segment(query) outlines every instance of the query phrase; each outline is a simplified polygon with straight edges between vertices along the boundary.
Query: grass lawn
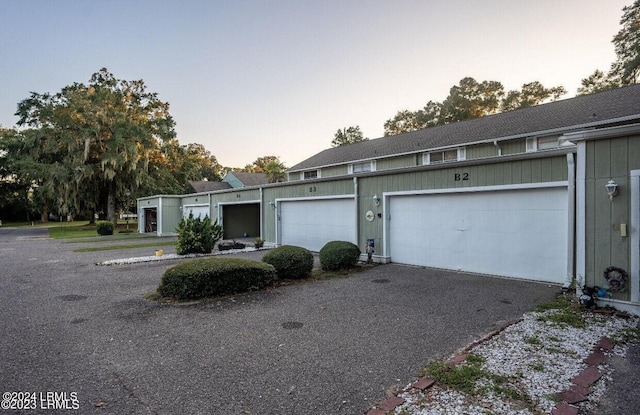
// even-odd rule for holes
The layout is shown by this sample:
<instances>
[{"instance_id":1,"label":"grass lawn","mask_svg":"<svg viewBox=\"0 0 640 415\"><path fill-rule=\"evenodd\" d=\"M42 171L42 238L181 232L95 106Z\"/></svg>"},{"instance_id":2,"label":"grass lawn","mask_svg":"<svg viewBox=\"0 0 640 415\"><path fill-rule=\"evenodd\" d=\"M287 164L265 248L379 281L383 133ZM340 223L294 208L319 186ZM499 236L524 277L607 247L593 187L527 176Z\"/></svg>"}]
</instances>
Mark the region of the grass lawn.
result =
<instances>
[{"instance_id":1,"label":"grass lawn","mask_svg":"<svg viewBox=\"0 0 640 415\"><path fill-rule=\"evenodd\" d=\"M48 223L49 234L51 238L58 239L98 237L95 223L94 225L87 222L61 222L59 223ZM129 233L118 233L121 232L126 231L126 224L119 222L114 235L117 235L117 239L128 239L138 237L137 226L137 222L129 222Z\"/></svg>"}]
</instances>

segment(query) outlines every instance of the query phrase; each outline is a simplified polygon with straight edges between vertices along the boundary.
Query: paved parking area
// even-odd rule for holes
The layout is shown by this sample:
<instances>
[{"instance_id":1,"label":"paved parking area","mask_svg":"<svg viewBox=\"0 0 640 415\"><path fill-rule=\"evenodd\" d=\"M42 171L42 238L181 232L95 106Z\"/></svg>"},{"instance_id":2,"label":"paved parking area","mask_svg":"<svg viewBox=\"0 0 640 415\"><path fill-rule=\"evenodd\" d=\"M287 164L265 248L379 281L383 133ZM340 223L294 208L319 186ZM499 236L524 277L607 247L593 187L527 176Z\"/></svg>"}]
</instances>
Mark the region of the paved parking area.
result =
<instances>
[{"instance_id":1,"label":"paved parking area","mask_svg":"<svg viewBox=\"0 0 640 415\"><path fill-rule=\"evenodd\" d=\"M347 278L295 285L186 306L160 306L144 301L141 296L156 289L164 270L178 262L168 261L116 266L95 266L96 261L149 254L153 248L85 253L71 252L79 245L24 236L17 237L0 227L0 357L0 386L6 391L58 392L77 393L79 413L124 414L362 414L392 386L408 384L429 360L448 357L458 349L555 295L560 287L552 285L396 265L377 266ZM261 252L246 255L258 259Z\"/></svg>"}]
</instances>

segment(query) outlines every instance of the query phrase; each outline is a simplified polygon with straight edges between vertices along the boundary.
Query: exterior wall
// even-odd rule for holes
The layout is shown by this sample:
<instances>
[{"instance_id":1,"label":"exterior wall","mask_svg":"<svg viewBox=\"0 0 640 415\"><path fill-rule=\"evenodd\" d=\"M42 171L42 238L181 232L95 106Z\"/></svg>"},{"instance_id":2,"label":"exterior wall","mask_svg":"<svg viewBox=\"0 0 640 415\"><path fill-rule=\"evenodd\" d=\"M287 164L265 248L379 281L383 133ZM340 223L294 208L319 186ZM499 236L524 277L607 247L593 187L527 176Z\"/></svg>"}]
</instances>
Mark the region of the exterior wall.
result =
<instances>
[{"instance_id":1,"label":"exterior wall","mask_svg":"<svg viewBox=\"0 0 640 415\"><path fill-rule=\"evenodd\" d=\"M526 139L522 138L523 139L519 139L504 141L498 143L501 149L503 155L508 155L524 153L526 152Z\"/></svg>"},{"instance_id":2,"label":"exterior wall","mask_svg":"<svg viewBox=\"0 0 640 415\"><path fill-rule=\"evenodd\" d=\"M352 178L328 181L320 180L309 180L299 184L268 187L263 188L263 207L262 212L263 234L262 238L269 243L276 243L277 212L276 205L278 200L285 199L309 199L327 197L338 195L350 195L354 193L354 182Z\"/></svg>"},{"instance_id":3,"label":"exterior wall","mask_svg":"<svg viewBox=\"0 0 640 415\"><path fill-rule=\"evenodd\" d=\"M383 193L388 192L419 190L444 189L502 185L566 181L568 180L568 169L566 155L557 155L552 157L534 158L510 161L491 160L491 163L458 167L453 163L449 165L440 165L420 171L363 177L358 178L358 189L359 247L363 250L367 239L375 239L376 254L382 255L383 227L383 203L376 205L373 196L377 195L381 201ZM368 221L365 216L370 209L374 214L374 221Z\"/></svg>"},{"instance_id":4,"label":"exterior wall","mask_svg":"<svg viewBox=\"0 0 640 415\"><path fill-rule=\"evenodd\" d=\"M321 169L321 177L323 178L339 176L346 175L348 174L348 166L346 163L345 165L326 167Z\"/></svg>"},{"instance_id":5,"label":"exterior wall","mask_svg":"<svg viewBox=\"0 0 640 415\"><path fill-rule=\"evenodd\" d=\"M585 246L584 261L584 279L587 286L607 286L603 271L610 266L615 266L626 270L631 279L631 262L632 250L639 247L632 248L630 237L621 235L621 224L626 224L629 233L631 226L631 202L630 171L640 169L640 135L585 141L584 201L585 207L584 224ZM618 195L610 200L604 186L612 179L618 183ZM619 292L612 293L612 298L616 300L629 301L631 289L638 291L638 286Z\"/></svg>"},{"instance_id":6,"label":"exterior wall","mask_svg":"<svg viewBox=\"0 0 640 415\"><path fill-rule=\"evenodd\" d=\"M173 197L167 196L161 198L161 209L158 213L158 236L167 235L175 235L177 227L181 218L181 197L177 196Z\"/></svg>"},{"instance_id":7,"label":"exterior wall","mask_svg":"<svg viewBox=\"0 0 640 415\"><path fill-rule=\"evenodd\" d=\"M499 155L498 152L498 147L493 144L477 144L479 145L466 146L466 158L467 160L483 158L491 157L495 157Z\"/></svg>"},{"instance_id":8,"label":"exterior wall","mask_svg":"<svg viewBox=\"0 0 640 415\"><path fill-rule=\"evenodd\" d=\"M413 167L422 164L422 158L421 154L412 154L396 157L392 157L384 158L376 160L376 169L377 171L393 169L407 167Z\"/></svg>"}]
</instances>

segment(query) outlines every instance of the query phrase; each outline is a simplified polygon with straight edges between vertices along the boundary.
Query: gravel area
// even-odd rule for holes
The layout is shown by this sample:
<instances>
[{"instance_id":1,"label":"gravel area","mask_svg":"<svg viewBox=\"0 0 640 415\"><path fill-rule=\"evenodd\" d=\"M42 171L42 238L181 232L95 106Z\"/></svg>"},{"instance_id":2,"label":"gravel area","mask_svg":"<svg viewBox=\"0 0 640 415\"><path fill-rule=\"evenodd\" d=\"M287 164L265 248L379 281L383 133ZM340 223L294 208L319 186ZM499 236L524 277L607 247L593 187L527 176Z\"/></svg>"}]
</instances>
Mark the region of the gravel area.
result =
<instances>
[{"instance_id":1,"label":"gravel area","mask_svg":"<svg viewBox=\"0 0 640 415\"><path fill-rule=\"evenodd\" d=\"M469 349L469 353L480 357L482 369L490 374L487 378L497 375L509 382L498 386L517 391L521 399L508 399L496 392L495 382L484 378L475 384L484 388L484 392L471 396L437 383L432 387L423 391L407 386L399 396L405 400L404 404L396 407L394 413L400 415L478 415L482 414L527 415L550 414L559 402L558 394L569 390L573 385L572 380L589 366L584 360L591 355L602 337L612 339L614 347L603 354L608 357L625 355L628 345L622 341L625 334L637 334L639 318L634 316L621 317L609 314L583 313L585 326L579 328L560 323L549 321L559 314L559 310L548 310L543 312L526 313L520 321L509 326L498 334ZM605 392L611 377L612 369L607 360L596 366L604 375L592 385L586 401L572 405L582 414L592 409Z\"/></svg>"}]
</instances>

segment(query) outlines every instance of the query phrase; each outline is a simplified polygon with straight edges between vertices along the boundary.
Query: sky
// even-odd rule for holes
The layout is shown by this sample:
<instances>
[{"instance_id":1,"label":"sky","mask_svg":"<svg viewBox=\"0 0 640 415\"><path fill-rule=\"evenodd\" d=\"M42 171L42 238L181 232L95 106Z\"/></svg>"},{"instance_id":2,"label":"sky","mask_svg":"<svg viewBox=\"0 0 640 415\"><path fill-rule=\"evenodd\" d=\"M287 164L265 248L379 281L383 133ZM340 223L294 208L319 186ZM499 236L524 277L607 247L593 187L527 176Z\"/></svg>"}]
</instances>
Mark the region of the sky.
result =
<instances>
[{"instance_id":1,"label":"sky","mask_svg":"<svg viewBox=\"0 0 640 415\"><path fill-rule=\"evenodd\" d=\"M169 0L0 0L0 126L14 127L17 103L35 93L54 93L75 82L87 83L92 74L105 67L120 80L144 80L148 91L157 93L159 99L169 103L180 144L201 143L225 167L242 167L263 156L278 156L288 168L327 148L338 129L359 125L365 137L372 139L384 136L384 123L402 109L419 110L430 100L442 102L463 77L501 82L506 90L519 89L524 83L538 81L547 87L563 85L568 92L564 99L574 96L581 80L598 69L606 71L616 58L611 40L619 30L623 7L633 4L632 0L319 0Z\"/></svg>"}]
</instances>

